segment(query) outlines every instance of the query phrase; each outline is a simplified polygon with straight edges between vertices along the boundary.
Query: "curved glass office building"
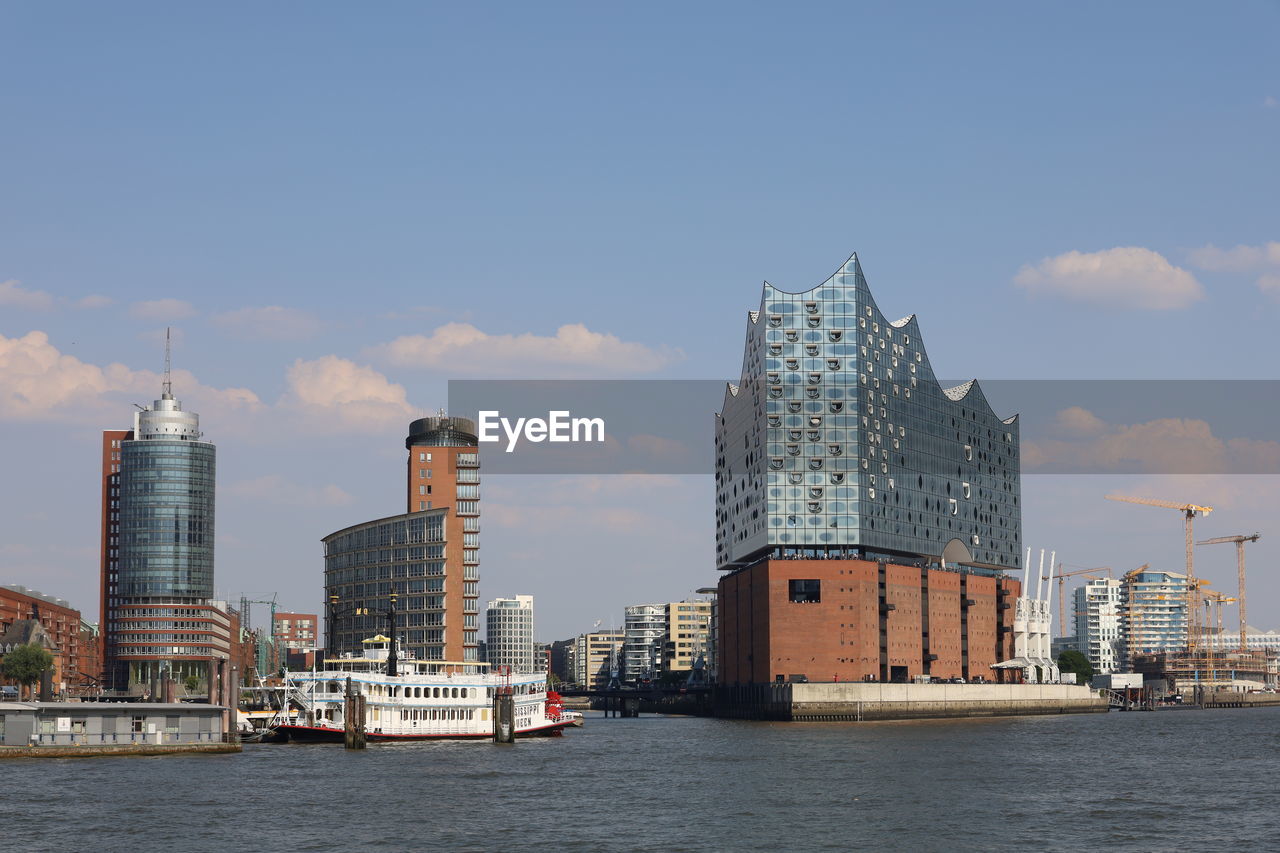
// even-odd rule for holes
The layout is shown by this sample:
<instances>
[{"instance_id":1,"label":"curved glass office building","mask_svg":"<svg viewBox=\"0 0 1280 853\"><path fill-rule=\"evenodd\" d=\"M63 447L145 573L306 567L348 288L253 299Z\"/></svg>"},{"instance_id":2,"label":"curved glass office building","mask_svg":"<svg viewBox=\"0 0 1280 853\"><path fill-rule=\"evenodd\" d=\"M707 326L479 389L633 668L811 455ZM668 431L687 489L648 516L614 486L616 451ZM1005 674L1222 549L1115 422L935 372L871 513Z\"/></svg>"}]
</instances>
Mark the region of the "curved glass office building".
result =
<instances>
[{"instance_id":1,"label":"curved glass office building","mask_svg":"<svg viewBox=\"0 0 1280 853\"><path fill-rule=\"evenodd\" d=\"M213 598L215 447L211 443L174 439L123 441L121 448L121 480L119 594L128 597L141 596Z\"/></svg>"},{"instance_id":2,"label":"curved glass office building","mask_svg":"<svg viewBox=\"0 0 1280 853\"><path fill-rule=\"evenodd\" d=\"M198 691L208 690L211 661L227 657L228 631L224 616L213 606L216 460L214 444L201 440L198 414L186 412L167 389L152 406L135 413L134 430L118 442L118 474L113 487L118 489L110 534L115 548L107 602L106 635L111 679L117 689L155 695L164 678L183 685L193 678Z\"/></svg>"}]
</instances>

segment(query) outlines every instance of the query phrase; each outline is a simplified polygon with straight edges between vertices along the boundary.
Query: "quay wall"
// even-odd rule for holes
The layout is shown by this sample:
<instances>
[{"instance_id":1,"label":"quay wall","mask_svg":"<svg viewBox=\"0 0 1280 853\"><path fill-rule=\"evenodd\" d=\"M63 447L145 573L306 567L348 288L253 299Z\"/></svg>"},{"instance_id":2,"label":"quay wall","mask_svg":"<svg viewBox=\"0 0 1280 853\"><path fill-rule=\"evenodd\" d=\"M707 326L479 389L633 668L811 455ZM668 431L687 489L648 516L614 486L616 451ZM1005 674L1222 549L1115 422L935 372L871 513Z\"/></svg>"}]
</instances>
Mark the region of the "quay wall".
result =
<instances>
[{"instance_id":1,"label":"quay wall","mask_svg":"<svg viewBox=\"0 0 1280 853\"><path fill-rule=\"evenodd\" d=\"M238 753L243 749L239 742L224 743L150 744L52 746L0 746L0 759L11 758L76 758L99 757L143 756L201 753L213 754Z\"/></svg>"},{"instance_id":2,"label":"quay wall","mask_svg":"<svg viewBox=\"0 0 1280 853\"><path fill-rule=\"evenodd\" d=\"M1253 694L1234 691L1209 691L1204 694L1202 705L1207 708L1250 708L1276 706L1280 704L1280 694Z\"/></svg>"},{"instance_id":3,"label":"quay wall","mask_svg":"<svg viewBox=\"0 0 1280 853\"><path fill-rule=\"evenodd\" d=\"M714 715L729 718L794 721L861 721L1008 716L1107 712L1108 701L1086 686L1051 684L896 684L874 683L797 683L727 687L716 690Z\"/></svg>"}]
</instances>

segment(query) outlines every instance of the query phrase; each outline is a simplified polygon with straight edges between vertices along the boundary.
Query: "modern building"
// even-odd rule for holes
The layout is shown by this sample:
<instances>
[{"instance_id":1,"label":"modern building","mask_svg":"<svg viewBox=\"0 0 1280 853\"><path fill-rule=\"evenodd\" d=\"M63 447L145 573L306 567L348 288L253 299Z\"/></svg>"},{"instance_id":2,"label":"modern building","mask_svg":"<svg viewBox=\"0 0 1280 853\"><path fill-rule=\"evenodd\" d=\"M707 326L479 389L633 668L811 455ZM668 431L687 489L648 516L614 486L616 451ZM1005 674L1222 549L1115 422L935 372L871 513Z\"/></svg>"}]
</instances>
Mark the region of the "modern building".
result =
<instances>
[{"instance_id":1,"label":"modern building","mask_svg":"<svg viewBox=\"0 0 1280 853\"><path fill-rule=\"evenodd\" d=\"M1246 626L1246 647L1250 650L1261 651L1280 652L1280 632L1274 630L1264 631L1252 626ZM1215 650L1234 650L1239 648L1239 631L1232 629L1225 629L1220 633L1214 628L1208 630L1202 637L1201 646Z\"/></svg>"},{"instance_id":2,"label":"modern building","mask_svg":"<svg viewBox=\"0 0 1280 853\"><path fill-rule=\"evenodd\" d=\"M1121 617L1122 591L1121 581L1109 577L1089 581L1074 591L1074 603L1076 638L1076 648L1088 659L1096 675L1120 671L1125 656L1125 639Z\"/></svg>"},{"instance_id":3,"label":"modern building","mask_svg":"<svg viewBox=\"0 0 1280 853\"><path fill-rule=\"evenodd\" d=\"M419 659L458 661L478 661L479 475L476 429L472 420L441 415L413 421L405 444L408 451L408 504L407 513L357 524L324 537L326 598L331 606L326 614L327 648L330 655L360 650L362 640L387 628L386 614L391 606L393 593L404 644Z\"/></svg>"},{"instance_id":4,"label":"modern building","mask_svg":"<svg viewBox=\"0 0 1280 853\"><path fill-rule=\"evenodd\" d=\"M54 660L51 686L55 692L64 693L75 688L87 679L96 679L97 672L81 673L79 669L82 658L81 649L81 614L66 601L17 584L0 584L0 658L14 646L37 642L53 655ZM14 683L0 672L0 684L9 685Z\"/></svg>"},{"instance_id":5,"label":"modern building","mask_svg":"<svg viewBox=\"0 0 1280 853\"><path fill-rule=\"evenodd\" d=\"M569 656L572 676L569 680L583 688L596 689L608 689L615 674L621 679L621 661L625 636L623 631L595 631L579 635L575 640Z\"/></svg>"},{"instance_id":6,"label":"modern building","mask_svg":"<svg viewBox=\"0 0 1280 853\"><path fill-rule=\"evenodd\" d=\"M1124 669L1131 670L1136 656L1182 651L1187 648L1188 630L1188 612L1187 578L1185 574L1143 568L1127 573L1121 581L1121 622L1125 640Z\"/></svg>"},{"instance_id":7,"label":"modern building","mask_svg":"<svg viewBox=\"0 0 1280 853\"><path fill-rule=\"evenodd\" d=\"M209 692L212 680L222 677L231 641L226 610L210 603L214 594L215 446L203 439L197 414L185 411L174 396L167 373L161 398L135 413L133 431L108 431L103 434L102 630L106 687L131 694L153 693L162 681L193 685L194 692Z\"/></svg>"},{"instance_id":8,"label":"modern building","mask_svg":"<svg viewBox=\"0 0 1280 853\"><path fill-rule=\"evenodd\" d=\"M712 603L707 600L687 600L666 604L667 629L663 639L661 673L665 675L690 672L697 665L707 669L711 645L710 636Z\"/></svg>"},{"instance_id":9,"label":"modern building","mask_svg":"<svg viewBox=\"0 0 1280 853\"><path fill-rule=\"evenodd\" d=\"M722 577L717 615L721 684L760 683L802 675L812 680L905 680L921 676L998 678L991 665L1011 657L1012 607L1021 586L1003 573L1021 566L1018 417L1001 418L992 410L976 380L943 389L932 369L915 315L891 322L877 309L856 255L820 286L793 294L764 283L760 308L749 313L741 380L728 388L715 424L717 561Z\"/></svg>"},{"instance_id":10,"label":"modern building","mask_svg":"<svg viewBox=\"0 0 1280 853\"><path fill-rule=\"evenodd\" d=\"M540 655L536 654L534 639L534 598L528 595L518 595L513 598L500 598L488 602L486 610L486 639L487 661L494 667L508 667L512 673L530 673L545 670L545 660L539 660Z\"/></svg>"},{"instance_id":11,"label":"modern building","mask_svg":"<svg viewBox=\"0 0 1280 853\"><path fill-rule=\"evenodd\" d=\"M576 638L554 641L549 644L548 659L548 671L561 681L571 683L575 682L572 663L573 649L576 643Z\"/></svg>"},{"instance_id":12,"label":"modern building","mask_svg":"<svg viewBox=\"0 0 1280 853\"><path fill-rule=\"evenodd\" d=\"M665 604L646 604L625 607L624 620L621 677L624 682L632 683L647 679L654 680L661 674L663 645L667 630L667 610Z\"/></svg>"},{"instance_id":13,"label":"modern building","mask_svg":"<svg viewBox=\"0 0 1280 853\"><path fill-rule=\"evenodd\" d=\"M281 655L291 650L301 651L318 647L318 616L314 614L283 612L274 613L272 636Z\"/></svg>"}]
</instances>

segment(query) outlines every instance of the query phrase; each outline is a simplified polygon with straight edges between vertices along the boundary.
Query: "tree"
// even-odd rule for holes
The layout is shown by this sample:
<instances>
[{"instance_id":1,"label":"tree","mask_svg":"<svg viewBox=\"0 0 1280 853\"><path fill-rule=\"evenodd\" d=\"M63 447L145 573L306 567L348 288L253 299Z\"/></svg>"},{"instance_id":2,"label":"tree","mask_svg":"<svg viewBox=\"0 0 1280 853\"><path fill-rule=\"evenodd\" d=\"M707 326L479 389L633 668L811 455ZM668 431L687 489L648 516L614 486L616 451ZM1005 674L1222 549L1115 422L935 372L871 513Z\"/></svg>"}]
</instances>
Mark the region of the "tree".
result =
<instances>
[{"instance_id":1,"label":"tree","mask_svg":"<svg viewBox=\"0 0 1280 853\"><path fill-rule=\"evenodd\" d=\"M1066 649L1061 652L1058 658L1058 669L1064 673L1074 673L1078 684L1087 684L1094 674L1093 667L1085 655L1075 649Z\"/></svg>"},{"instance_id":2,"label":"tree","mask_svg":"<svg viewBox=\"0 0 1280 853\"><path fill-rule=\"evenodd\" d=\"M200 689L201 681L199 676L191 673L185 680L184 685L188 693L193 693Z\"/></svg>"},{"instance_id":3,"label":"tree","mask_svg":"<svg viewBox=\"0 0 1280 853\"><path fill-rule=\"evenodd\" d=\"M16 647L5 655L0 665L6 676L29 688L41 677L43 672L53 666L54 658L44 647L36 642Z\"/></svg>"}]
</instances>

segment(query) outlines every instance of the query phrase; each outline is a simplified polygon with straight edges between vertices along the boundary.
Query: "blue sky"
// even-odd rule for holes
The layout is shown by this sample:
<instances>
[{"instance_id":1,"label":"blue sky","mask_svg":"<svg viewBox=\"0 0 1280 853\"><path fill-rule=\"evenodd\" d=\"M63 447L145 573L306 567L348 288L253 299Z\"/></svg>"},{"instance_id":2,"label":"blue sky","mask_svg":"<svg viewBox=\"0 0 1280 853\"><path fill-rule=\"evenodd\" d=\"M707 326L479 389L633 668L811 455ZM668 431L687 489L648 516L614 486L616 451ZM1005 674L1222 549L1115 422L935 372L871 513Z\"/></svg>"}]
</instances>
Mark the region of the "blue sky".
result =
<instances>
[{"instance_id":1,"label":"blue sky","mask_svg":"<svg viewBox=\"0 0 1280 853\"><path fill-rule=\"evenodd\" d=\"M977 5L735 4L377 4L26 4L0 11L6 70L0 89L0 431L6 484L0 495L0 575L96 609L96 437L155 395L164 326L176 328L177 390L220 448L219 587L227 597L278 590L290 607L316 609L322 593L318 537L347 524L400 511L404 427L413 415L442 406L448 378L628 377L735 378L745 321L763 279L793 290L817 284L856 249L880 306L889 315L917 314L938 373L987 378L1274 378L1280 287L1278 7L1274 4ZM672 599L713 581L711 486L704 479L542 481L513 477L488 480L482 595L538 595L541 637L568 636L639 601ZM1250 621L1280 628L1280 586L1263 568L1276 562L1275 477L1159 478L1028 477L1025 539L1079 565L1181 564L1177 516L1100 501L1110 488L1219 504L1204 536L1258 531ZM1203 573L1229 589L1229 550L1205 556Z\"/></svg>"}]
</instances>

